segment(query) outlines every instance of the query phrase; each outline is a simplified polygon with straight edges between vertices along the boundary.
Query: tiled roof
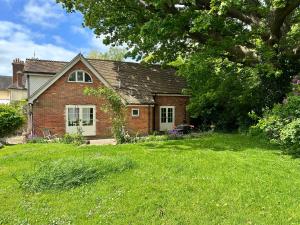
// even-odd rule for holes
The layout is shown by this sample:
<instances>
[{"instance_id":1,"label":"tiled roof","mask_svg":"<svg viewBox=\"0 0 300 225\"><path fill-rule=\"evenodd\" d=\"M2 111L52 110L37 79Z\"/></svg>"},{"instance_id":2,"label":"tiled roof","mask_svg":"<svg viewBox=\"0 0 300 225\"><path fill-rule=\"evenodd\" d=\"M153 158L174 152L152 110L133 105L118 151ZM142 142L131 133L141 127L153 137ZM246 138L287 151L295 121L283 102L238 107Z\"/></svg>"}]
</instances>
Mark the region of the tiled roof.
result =
<instances>
[{"instance_id":1,"label":"tiled roof","mask_svg":"<svg viewBox=\"0 0 300 225\"><path fill-rule=\"evenodd\" d=\"M61 70L68 62L58 61L45 60L31 59L26 59L25 65L24 68L24 72L38 73L53 74L54 74Z\"/></svg>"},{"instance_id":2,"label":"tiled roof","mask_svg":"<svg viewBox=\"0 0 300 225\"><path fill-rule=\"evenodd\" d=\"M12 77L10 76L0 76L0 90L4 90L9 89L7 88L11 85L12 81Z\"/></svg>"},{"instance_id":3,"label":"tiled roof","mask_svg":"<svg viewBox=\"0 0 300 225\"><path fill-rule=\"evenodd\" d=\"M102 77L112 86L131 104L150 104L154 103L153 94L181 94L182 90L185 86L185 82L182 78L175 75L175 69L163 69L158 65L145 65L137 63L115 61L94 59L86 59ZM25 65L24 71L27 72L45 74L55 74L64 68L69 62L53 61L45 60L27 59Z\"/></svg>"}]
</instances>

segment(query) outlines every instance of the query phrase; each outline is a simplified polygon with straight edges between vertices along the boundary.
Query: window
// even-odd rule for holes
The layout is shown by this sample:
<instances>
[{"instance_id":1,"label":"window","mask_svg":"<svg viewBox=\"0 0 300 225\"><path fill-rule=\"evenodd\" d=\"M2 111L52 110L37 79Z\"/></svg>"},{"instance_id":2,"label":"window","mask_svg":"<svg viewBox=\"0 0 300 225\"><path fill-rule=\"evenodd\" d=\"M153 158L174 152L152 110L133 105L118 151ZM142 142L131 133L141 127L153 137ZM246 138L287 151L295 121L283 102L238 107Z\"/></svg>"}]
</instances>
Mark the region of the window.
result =
<instances>
[{"instance_id":1,"label":"window","mask_svg":"<svg viewBox=\"0 0 300 225\"><path fill-rule=\"evenodd\" d=\"M132 109L132 117L139 117L139 109Z\"/></svg>"},{"instance_id":2,"label":"window","mask_svg":"<svg viewBox=\"0 0 300 225\"><path fill-rule=\"evenodd\" d=\"M79 108L75 108L76 107L72 108L68 108L68 126L79 126Z\"/></svg>"},{"instance_id":3,"label":"window","mask_svg":"<svg viewBox=\"0 0 300 225\"><path fill-rule=\"evenodd\" d=\"M85 126L89 126L93 125L93 108L82 108L82 125Z\"/></svg>"},{"instance_id":4,"label":"window","mask_svg":"<svg viewBox=\"0 0 300 225\"><path fill-rule=\"evenodd\" d=\"M166 123L167 119L166 108L161 108L161 123Z\"/></svg>"},{"instance_id":5,"label":"window","mask_svg":"<svg viewBox=\"0 0 300 225\"><path fill-rule=\"evenodd\" d=\"M92 79L90 75L84 71L78 70L79 71L75 71L71 73L68 79L69 82L77 82L88 83L92 83Z\"/></svg>"},{"instance_id":6,"label":"window","mask_svg":"<svg viewBox=\"0 0 300 225\"><path fill-rule=\"evenodd\" d=\"M173 121L173 108L168 108L168 117L167 115L168 119L168 123L172 123Z\"/></svg>"}]
</instances>

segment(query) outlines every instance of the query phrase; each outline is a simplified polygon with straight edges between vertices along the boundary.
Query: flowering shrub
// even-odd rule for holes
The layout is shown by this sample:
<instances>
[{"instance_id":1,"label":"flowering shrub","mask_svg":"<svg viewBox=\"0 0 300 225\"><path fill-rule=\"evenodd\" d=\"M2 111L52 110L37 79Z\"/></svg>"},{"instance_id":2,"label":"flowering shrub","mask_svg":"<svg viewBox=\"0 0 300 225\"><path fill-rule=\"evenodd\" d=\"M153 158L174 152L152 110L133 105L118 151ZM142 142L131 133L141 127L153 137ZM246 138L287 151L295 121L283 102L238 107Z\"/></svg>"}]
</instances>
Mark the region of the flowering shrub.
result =
<instances>
[{"instance_id":1,"label":"flowering shrub","mask_svg":"<svg viewBox=\"0 0 300 225\"><path fill-rule=\"evenodd\" d=\"M250 128L250 132L256 135L258 134L263 136L270 140L271 142L280 144L284 147L284 151L294 154L300 154L300 96L289 96L283 104L279 104L275 105L273 109L265 112L264 117L260 118L257 124Z\"/></svg>"}]
</instances>

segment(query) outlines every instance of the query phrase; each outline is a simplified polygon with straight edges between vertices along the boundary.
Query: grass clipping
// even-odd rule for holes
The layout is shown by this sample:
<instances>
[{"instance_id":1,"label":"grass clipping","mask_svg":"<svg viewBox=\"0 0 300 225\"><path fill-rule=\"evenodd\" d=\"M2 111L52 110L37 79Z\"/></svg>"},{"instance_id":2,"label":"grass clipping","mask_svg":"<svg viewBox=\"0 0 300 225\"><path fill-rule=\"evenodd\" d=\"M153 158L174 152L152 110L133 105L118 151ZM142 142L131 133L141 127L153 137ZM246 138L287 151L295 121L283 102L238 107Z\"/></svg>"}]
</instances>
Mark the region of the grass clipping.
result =
<instances>
[{"instance_id":1,"label":"grass clipping","mask_svg":"<svg viewBox=\"0 0 300 225\"><path fill-rule=\"evenodd\" d=\"M69 189L77 187L82 185L91 183L105 177L106 176L113 173L119 173L134 168L134 163L130 159L124 158L104 158L95 160L63 159L55 161L48 161L40 163L33 172L21 175L21 178L17 179L22 189L31 192L39 192L47 190L58 190Z\"/></svg>"}]
</instances>

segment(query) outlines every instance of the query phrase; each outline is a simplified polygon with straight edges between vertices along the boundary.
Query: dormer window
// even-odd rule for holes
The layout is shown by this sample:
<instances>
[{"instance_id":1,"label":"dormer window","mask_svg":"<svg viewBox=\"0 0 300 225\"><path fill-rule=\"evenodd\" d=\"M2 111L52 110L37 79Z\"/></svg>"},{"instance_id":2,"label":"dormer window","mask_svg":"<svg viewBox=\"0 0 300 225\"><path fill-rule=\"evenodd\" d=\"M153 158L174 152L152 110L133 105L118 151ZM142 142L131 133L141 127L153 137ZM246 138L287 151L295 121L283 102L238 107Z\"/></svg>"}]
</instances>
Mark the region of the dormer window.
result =
<instances>
[{"instance_id":1,"label":"dormer window","mask_svg":"<svg viewBox=\"0 0 300 225\"><path fill-rule=\"evenodd\" d=\"M88 83L92 83L92 79L90 75L84 71L80 70L78 70L73 72L69 75L68 82L75 82Z\"/></svg>"}]
</instances>

